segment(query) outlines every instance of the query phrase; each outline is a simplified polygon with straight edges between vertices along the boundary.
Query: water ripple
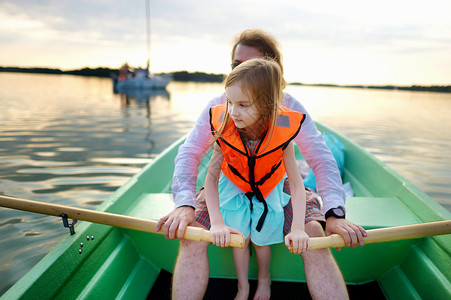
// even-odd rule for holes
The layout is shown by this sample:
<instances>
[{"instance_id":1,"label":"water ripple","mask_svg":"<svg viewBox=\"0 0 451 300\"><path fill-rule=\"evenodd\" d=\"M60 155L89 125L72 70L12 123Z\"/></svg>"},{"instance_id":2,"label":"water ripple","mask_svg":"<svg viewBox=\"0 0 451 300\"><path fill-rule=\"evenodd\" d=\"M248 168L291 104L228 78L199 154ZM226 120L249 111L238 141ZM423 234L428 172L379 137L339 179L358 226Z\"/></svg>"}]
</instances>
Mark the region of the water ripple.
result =
<instances>
[{"instance_id":1,"label":"water ripple","mask_svg":"<svg viewBox=\"0 0 451 300\"><path fill-rule=\"evenodd\" d=\"M23 233L24 233L24 237L32 237L41 236L45 233L40 232L36 232L29 230L24 230Z\"/></svg>"},{"instance_id":2,"label":"water ripple","mask_svg":"<svg viewBox=\"0 0 451 300\"><path fill-rule=\"evenodd\" d=\"M12 218L1 223L0 222L0 227L21 223L23 222L23 218L19 218L15 217L17 218Z\"/></svg>"},{"instance_id":3,"label":"water ripple","mask_svg":"<svg viewBox=\"0 0 451 300\"><path fill-rule=\"evenodd\" d=\"M18 170L17 173L26 174L43 174L64 175L90 174L96 174L100 173L105 174L110 174L114 173L123 174L134 174L138 172L141 168L123 167L117 166L115 167L87 167L65 168L48 168L44 169L40 168L24 169Z\"/></svg>"}]
</instances>

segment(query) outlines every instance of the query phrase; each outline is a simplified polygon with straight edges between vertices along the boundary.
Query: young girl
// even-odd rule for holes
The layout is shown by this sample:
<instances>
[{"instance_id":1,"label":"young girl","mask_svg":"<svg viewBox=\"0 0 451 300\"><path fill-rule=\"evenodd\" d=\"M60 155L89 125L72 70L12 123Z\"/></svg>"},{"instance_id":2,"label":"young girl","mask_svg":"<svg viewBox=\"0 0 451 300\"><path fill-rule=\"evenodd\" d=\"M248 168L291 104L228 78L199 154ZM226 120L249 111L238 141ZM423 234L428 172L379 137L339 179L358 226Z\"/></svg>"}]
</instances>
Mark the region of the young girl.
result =
<instances>
[{"instance_id":1,"label":"young girl","mask_svg":"<svg viewBox=\"0 0 451 300\"><path fill-rule=\"evenodd\" d=\"M233 249L235 264L238 280L238 292L235 299L248 299L249 293L248 271L249 253L247 246L251 240L255 249L259 267L258 276L258 286L254 299L270 299L270 276L269 271L271 254L269 245L283 242L284 207L288 202L289 196L283 193L284 178L288 175L291 192L293 211L293 219L291 231L285 238L285 245L294 253L298 254L307 250L310 245L309 238L304 231L305 209L305 191L295 159L292 140L300 130L304 115L287 109L280 105L283 95L282 91L285 85L281 70L277 63L264 59L259 58L249 60L234 68L226 79L225 90L227 103L210 109L210 122L213 135L212 145L215 149L211 158L205 184L207 205L210 217L212 242L218 246L227 247L230 242L230 233L242 232L246 238L245 249Z\"/></svg>"}]
</instances>

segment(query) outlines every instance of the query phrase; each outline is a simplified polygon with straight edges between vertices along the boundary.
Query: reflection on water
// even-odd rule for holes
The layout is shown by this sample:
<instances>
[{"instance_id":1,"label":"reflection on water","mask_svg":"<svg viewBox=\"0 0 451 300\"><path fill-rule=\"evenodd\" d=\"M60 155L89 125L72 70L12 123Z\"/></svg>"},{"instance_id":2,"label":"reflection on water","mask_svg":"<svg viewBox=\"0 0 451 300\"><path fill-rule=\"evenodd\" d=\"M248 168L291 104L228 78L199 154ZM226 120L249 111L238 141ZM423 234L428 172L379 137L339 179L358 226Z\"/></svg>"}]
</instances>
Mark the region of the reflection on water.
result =
<instances>
[{"instance_id":1,"label":"reflection on water","mask_svg":"<svg viewBox=\"0 0 451 300\"><path fill-rule=\"evenodd\" d=\"M164 101L170 101L170 96L169 92L165 89L139 89L135 90L131 89L132 90L127 90L120 93L121 105L122 110L124 118L132 118L133 116L129 114L129 109L134 106L143 109L146 113L145 117L147 118L147 133L145 139L149 145L149 150L148 154L151 155L151 149L155 147L155 141L151 137L151 102Z\"/></svg>"},{"instance_id":2,"label":"reflection on water","mask_svg":"<svg viewBox=\"0 0 451 300\"><path fill-rule=\"evenodd\" d=\"M153 89L140 89L138 90L129 90L119 93L123 110L127 113L127 109L134 105L138 107L146 110L146 117L150 120L151 110L151 101L156 101L157 97L168 101L170 100L170 96L169 92L165 89L161 89L157 90Z\"/></svg>"},{"instance_id":3,"label":"reflection on water","mask_svg":"<svg viewBox=\"0 0 451 300\"><path fill-rule=\"evenodd\" d=\"M186 132L192 123L171 112L171 96L168 90L130 92L119 94L111 93L111 81L106 79L63 76L0 73L0 163L0 193L41 201L94 209L113 192L172 142ZM0 295L35 264L64 236L68 234L58 218L0 208L0 247L2 254L0 258ZM167 126L172 123L184 124L168 130Z\"/></svg>"},{"instance_id":4,"label":"reflection on water","mask_svg":"<svg viewBox=\"0 0 451 300\"><path fill-rule=\"evenodd\" d=\"M0 193L51 203L94 209L154 157L191 128L193 122L209 100L225 90L221 84L171 82L164 91L142 91L113 94L110 79L69 76L0 73ZM301 101L313 117L346 135L375 155L451 211L451 138L450 133L451 95L445 94L297 87L289 86L288 91ZM0 208L0 295L32 267L64 236L69 234L58 218Z\"/></svg>"},{"instance_id":5,"label":"reflection on water","mask_svg":"<svg viewBox=\"0 0 451 300\"><path fill-rule=\"evenodd\" d=\"M169 92L165 89L129 89L131 90L126 90L120 93L115 93L121 95L121 99L125 99L128 102L136 101L139 103L145 103L147 107L148 106L151 99L155 99L157 96L165 99L169 101L170 100L170 96Z\"/></svg>"}]
</instances>

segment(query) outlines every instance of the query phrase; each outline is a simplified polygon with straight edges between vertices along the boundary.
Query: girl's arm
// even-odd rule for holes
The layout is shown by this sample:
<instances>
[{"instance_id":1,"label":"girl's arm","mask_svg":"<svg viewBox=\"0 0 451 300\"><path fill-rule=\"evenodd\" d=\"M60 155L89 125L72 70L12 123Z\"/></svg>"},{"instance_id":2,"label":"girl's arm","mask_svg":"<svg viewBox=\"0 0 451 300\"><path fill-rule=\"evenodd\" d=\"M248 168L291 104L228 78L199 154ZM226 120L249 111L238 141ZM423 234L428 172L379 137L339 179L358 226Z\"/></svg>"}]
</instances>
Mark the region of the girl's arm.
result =
<instances>
[{"instance_id":1,"label":"girl's arm","mask_svg":"<svg viewBox=\"0 0 451 300\"><path fill-rule=\"evenodd\" d=\"M220 211L219 200L218 185L222 163L224 158L220 147L216 144L215 144L213 153L209 165L205 181L206 201L211 224L211 228L210 231L213 244L223 247L228 247L230 244L230 233L239 233L238 231L226 226Z\"/></svg>"},{"instance_id":2,"label":"girl's arm","mask_svg":"<svg viewBox=\"0 0 451 300\"><path fill-rule=\"evenodd\" d=\"M294 150L294 145L292 141L284 151L283 156L283 160L286 170L290 187L291 195L291 199L293 210L293 219L291 227L291 231L285 238L285 243L292 253L298 254L307 250L310 246L309 238L305 231L305 225L306 197L305 190L295 157Z\"/></svg>"}]
</instances>

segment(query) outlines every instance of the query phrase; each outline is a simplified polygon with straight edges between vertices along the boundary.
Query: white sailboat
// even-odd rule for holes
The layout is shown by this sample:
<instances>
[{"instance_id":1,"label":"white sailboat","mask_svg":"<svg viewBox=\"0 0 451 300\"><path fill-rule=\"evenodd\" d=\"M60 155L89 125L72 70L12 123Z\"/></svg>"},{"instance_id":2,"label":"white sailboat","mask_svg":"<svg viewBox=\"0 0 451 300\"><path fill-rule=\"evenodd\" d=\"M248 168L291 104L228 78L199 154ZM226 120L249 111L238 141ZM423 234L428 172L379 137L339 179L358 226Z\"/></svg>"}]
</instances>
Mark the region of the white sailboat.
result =
<instances>
[{"instance_id":1,"label":"white sailboat","mask_svg":"<svg viewBox=\"0 0 451 300\"><path fill-rule=\"evenodd\" d=\"M148 55L147 64L145 69L137 68L131 70L126 62L119 71L119 77L113 77L113 86L114 90L119 92L128 90L137 89L165 89L166 87L172 79L172 74L156 75L150 74L150 7L149 0L146 0L146 15L147 47Z\"/></svg>"},{"instance_id":2,"label":"white sailboat","mask_svg":"<svg viewBox=\"0 0 451 300\"><path fill-rule=\"evenodd\" d=\"M165 89L166 87L172 79L171 74L159 75L150 75L148 69L141 69L137 68L132 72L128 71L124 71L124 75L121 75L121 71L119 77L113 79L113 83L115 90L120 91L118 92L133 89ZM129 68L125 64L121 69Z\"/></svg>"}]
</instances>

